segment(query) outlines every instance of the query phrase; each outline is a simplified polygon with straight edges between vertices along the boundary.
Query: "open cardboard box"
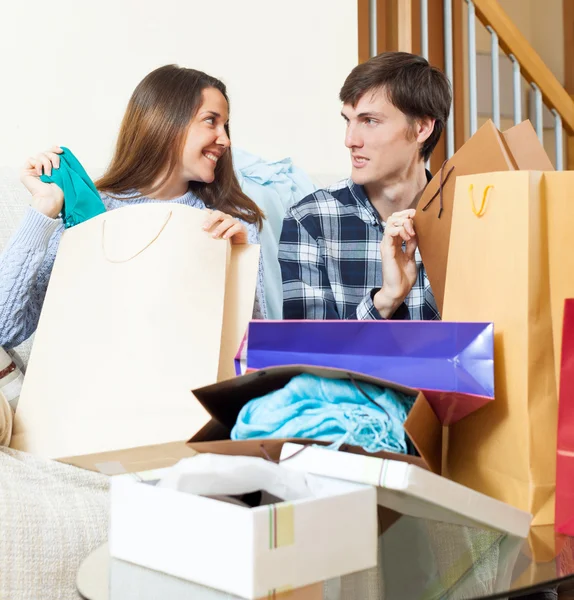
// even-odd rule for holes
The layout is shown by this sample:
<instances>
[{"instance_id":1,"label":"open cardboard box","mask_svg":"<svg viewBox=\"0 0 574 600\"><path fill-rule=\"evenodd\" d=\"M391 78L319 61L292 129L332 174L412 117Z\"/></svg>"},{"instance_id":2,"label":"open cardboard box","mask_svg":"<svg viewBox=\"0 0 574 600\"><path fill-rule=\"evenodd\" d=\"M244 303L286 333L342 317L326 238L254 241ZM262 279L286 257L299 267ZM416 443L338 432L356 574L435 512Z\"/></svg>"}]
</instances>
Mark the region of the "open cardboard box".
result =
<instances>
[{"instance_id":1,"label":"open cardboard box","mask_svg":"<svg viewBox=\"0 0 574 600\"><path fill-rule=\"evenodd\" d=\"M318 444L316 440L257 440L229 441L229 434L242 407L250 400L283 387L296 375L306 373L333 379L349 379L350 375L357 381L390 388L417 397L404 426L406 432L420 456L407 455L388 452L379 452L374 456L408 462L440 474L442 455L442 427L424 395L416 390L357 373L338 369L303 366L290 366L265 369L194 390L189 402L198 401L214 419L187 442L183 441L127 449L119 448L113 451L60 458L62 462L112 475L123 473L145 471L171 466L180 460L200 452L270 457L278 461L284 441L308 444ZM345 445L341 449L345 451L368 454L362 449Z\"/></svg>"},{"instance_id":2,"label":"open cardboard box","mask_svg":"<svg viewBox=\"0 0 574 600\"><path fill-rule=\"evenodd\" d=\"M441 470L443 429L434 412L424 396L420 391L377 378L346 370L313 366L295 365L296 366L271 367L195 390L193 393L217 423L199 433L190 440L189 446L200 452L215 451L219 448L226 448L225 443L209 446L208 442L225 439L229 434L236 421L242 407L251 400L282 388L294 377L302 373L306 373L330 379L349 379L395 390L414 397L415 401L404 424L405 431L420 456L415 456L383 451L376 453L377 457L405 461L428 469L440 475ZM278 460L284 440L264 440L265 450ZM261 456L260 447L262 440L248 440L244 441L228 441L227 444L243 444L246 450L251 445L256 456ZM342 450L364 454L370 454L361 449L343 444ZM303 440L298 443L318 443L313 440Z\"/></svg>"}]
</instances>

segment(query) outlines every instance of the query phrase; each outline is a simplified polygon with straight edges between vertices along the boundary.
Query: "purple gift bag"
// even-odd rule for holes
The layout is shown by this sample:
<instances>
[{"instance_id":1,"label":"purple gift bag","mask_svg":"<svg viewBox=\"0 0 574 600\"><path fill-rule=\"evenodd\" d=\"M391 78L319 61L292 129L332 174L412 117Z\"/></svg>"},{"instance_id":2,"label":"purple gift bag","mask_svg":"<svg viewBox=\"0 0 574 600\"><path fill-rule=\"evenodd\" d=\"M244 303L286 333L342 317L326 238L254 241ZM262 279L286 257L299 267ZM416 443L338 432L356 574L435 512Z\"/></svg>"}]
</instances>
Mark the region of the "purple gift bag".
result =
<instances>
[{"instance_id":1,"label":"purple gift bag","mask_svg":"<svg viewBox=\"0 0 574 600\"><path fill-rule=\"evenodd\" d=\"M236 359L236 371L240 372L257 370L273 366L294 365L307 365L336 368L363 373L422 391L442 423L448 425L457 421L494 399L493 323L460 323L433 321L309 321L254 321L250 323L247 337Z\"/></svg>"}]
</instances>

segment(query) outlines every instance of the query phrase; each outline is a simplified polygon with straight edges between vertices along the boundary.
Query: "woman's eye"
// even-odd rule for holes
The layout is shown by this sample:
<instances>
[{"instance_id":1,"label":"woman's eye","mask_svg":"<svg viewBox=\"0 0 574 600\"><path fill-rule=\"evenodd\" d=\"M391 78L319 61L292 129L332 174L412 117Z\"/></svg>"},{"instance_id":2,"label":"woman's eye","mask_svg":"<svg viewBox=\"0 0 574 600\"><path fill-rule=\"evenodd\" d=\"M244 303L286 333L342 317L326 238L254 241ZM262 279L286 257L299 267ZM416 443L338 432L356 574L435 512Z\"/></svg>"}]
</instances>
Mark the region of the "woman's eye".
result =
<instances>
[{"instance_id":1,"label":"woman's eye","mask_svg":"<svg viewBox=\"0 0 574 600\"><path fill-rule=\"evenodd\" d=\"M204 120L211 125L213 125L215 122L215 118L213 117L209 117Z\"/></svg>"}]
</instances>

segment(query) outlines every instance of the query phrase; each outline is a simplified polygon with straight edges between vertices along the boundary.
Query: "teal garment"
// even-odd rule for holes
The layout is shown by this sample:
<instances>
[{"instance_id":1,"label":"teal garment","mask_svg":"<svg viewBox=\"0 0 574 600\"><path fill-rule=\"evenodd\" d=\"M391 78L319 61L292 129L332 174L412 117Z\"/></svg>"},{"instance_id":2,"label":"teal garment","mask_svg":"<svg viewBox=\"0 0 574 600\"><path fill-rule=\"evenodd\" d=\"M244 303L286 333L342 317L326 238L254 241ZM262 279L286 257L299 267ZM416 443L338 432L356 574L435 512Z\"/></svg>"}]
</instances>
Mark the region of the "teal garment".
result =
<instances>
[{"instance_id":1,"label":"teal garment","mask_svg":"<svg viewBox=\"0 0 574 600\"><path fill-rule=\"evenodd\" d=\"M285 387L250 401L242 408L230 436L232 440L241 440L261 438L306 438L333 442L336 448L345 443L361 447L372 453L383 450L405 454L409 453L409 446L403 426L415 399L400 392L364 383L355 383L351 381L321 378L310 374L300 374L293 378Z\"/></svg>"},{"instance_id":2,"label":"teal garment","mask_svg":"<svg viewBox=\"0 0 574 600\"><path fill-rule=\"evenodd\" d=\"M105 207L95 186L78 160L69 149L62 147L63 152L60 156L60 167L52 170L52 176L43 175L39 178L45 183L55 183L64 191L64 203L61 215L66 228L77 225L106 211Z\"/></svg>"}]
</instances>

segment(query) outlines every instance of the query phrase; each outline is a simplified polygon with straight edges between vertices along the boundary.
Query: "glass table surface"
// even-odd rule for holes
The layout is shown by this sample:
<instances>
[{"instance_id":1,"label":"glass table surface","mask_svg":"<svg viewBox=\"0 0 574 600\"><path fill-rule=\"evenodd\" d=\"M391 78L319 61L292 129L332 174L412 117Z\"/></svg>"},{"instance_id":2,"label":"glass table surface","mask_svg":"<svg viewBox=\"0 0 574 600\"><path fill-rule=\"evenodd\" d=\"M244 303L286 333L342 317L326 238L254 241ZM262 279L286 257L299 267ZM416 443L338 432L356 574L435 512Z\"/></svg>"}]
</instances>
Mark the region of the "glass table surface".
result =
<instances>
[{"instance_id":1,"label":"glass table surface","mask_svg":"<svg viewBox=\"0 0 574 600\"><path fill-rule=\"evenodd\" d=\"M528 539L515 538L494 530L480 529L417 518L403 516L390 525L379 538L377 568L350 574L276 596L278 600L389 600L487 599L518 597L539 590L558 587L562 590L574 589L574 538L555 534L553 526L533 527ZM116 559L110 559L107 543L88 556L80 568L77 578L78 591L87 600L148 600L162 598L173 600L193 599L228 600L238 598L233 595Z\"/></svg>"}]
</instances>

